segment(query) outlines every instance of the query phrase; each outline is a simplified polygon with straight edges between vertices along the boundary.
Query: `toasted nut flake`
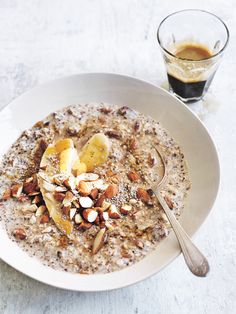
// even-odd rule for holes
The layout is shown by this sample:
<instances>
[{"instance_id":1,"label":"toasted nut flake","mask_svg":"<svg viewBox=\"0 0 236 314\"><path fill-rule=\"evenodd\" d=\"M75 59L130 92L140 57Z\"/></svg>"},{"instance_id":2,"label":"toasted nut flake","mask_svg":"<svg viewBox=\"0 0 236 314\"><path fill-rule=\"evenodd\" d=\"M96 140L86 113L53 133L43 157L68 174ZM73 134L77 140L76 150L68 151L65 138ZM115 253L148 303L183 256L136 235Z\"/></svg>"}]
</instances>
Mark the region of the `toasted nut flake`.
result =
<instances>
[{"instance_id":1,"label":"toasted nut flake","mask_svg":"<svg viewBox=\"0 0 236 314\"><path fill-rule=\"evenodd\" d=\"M11 193L12 197L19 198L22 192L23 188L23 184L16 184L12 186L11 189Z\"/></svg>"},{"instance_id":2,"label":"toasted nut flake","mask_svg":"<svg viewBox=\"0 0 236 314\"><path fill-rule=\"evenodd\" d=\"M84 208L91 208L93 205L93 200L89 197L80 197L79 200L80 205Z\"/></svg>"},{"instance_id":3,"label":"toasted nut flake","mask_svg":"<svg viewBox=\"0 0 236 314\"><path fill-rule=\"evenodd\" d=\"M66 216L68 216L70 212L71 206L71 204L66 204L68 205L64 205L62 208L62 213Z\"/></svg>"},{"instance_id":4,"label":"toasted nut flake","mask_svg":"<svg viewBox=\"0 0 236 314\"><path fill-rule=\"evenodd\" d=\"M83 181L80 181L78 187L78 188L80 195L84 196L88 196L90 194L91 190L87 182Z\"/></svg>"},{"instance_id":5,"label":"toasted nut flake","mask_svg":"<svg viewBox=\"0 0 236 314\"><path fill-rule=\"evenodd\" d=\"M122 250L121 252L121 256L124 258L130 259L134 256L132 254L125 250Z\"/></svg>"},{"instance_id":6,"label":"toasted nut flake","mask_svg":"<svg viewBox=\"0 0 236 314\"><path fill-rule=\"evenodd\" d=\"M70 209L70 219L72 220L74 217L76 213L76 211L77 209L73 207L73 208Z\"/></svg>"},{"instance_id":7,"label":"toasted nut flake","mask_svg":"<svg viewBox=\"0 0 236 314\"><path fill-rule=\"evenodd\" d=\"M54 194L53 195L56 201L61 202L64 200L65 196L65 194L60 192L54 192Z\"/></svg>"},{"instance_id":8,"label":"toasted nut flake","mask_svg":"<svg viewBox=\"0 0 236 314\"><path fill-rule=\"evenodd\" d=\"M70 176L70 177L64 180L63 184L68 188L72 190L74 190L76 187L75 182L75 178L72 176Z\"/></svg>"},{"instance_id":9,"label":"toasted nut flake","mask_svg":"<svg viewBox=\"0 0 236 314\"><path fill-rule=\"evenodd\" d=\"M37 211L38 207L34 204L30 205L29 205L25 207L22 207L22 212L25 213L29 212L33 213Z\"/></svg>"},{"instance_id":10,"label":"toasted nut flake","mask_svg":"<svg viewBox=\"0 0 236 314\"><path fill-rule=\"evenodd\" d=\"M109 215L108 212L101 212L99 215L100 220L103 221L107 221L109 219Z\"/></svg>"},{"instance_id":11,"label":"toasted nut flake","mask_svg":"<svg viewBox=\"0 0 236 314\"><path fill-rule=\"evenodd\" d=\"M121 205L120 212L125 215L126 215L130 213L132 209L132 206L128 205L123 205L122 207Z\"/></svg>"},{"instance_id":12,"label":"toasted nut flake","mask_svg":"<svg viewBox=\"0 0 236 314\"><path fill-rule=\"evenodd\" d=\"M164 198L169 208L172 209L174 208L174 202L166 195Z\"/></svg>"},{"instance_id":13,"label":"toasted nut flake","mask_svg":"<svg viewBox=\"0 0 236 314\"><path fill-rule=\"evenodd\" d=\"M3 192L2 200L6 200L10 199L11 195L11 189L6 189L8 190L5 190L4 194Z\"/></svg>"},{"instance_id":14,"label":"toasted nut flake","mask_svg":"<svg viewBox=\"0 0 236 314\"><path fill-rule=\"evenodd\" d=\"M134 171L130 171L127 175L130 180L134 182L136 182L140 180L140 175Z\"/></svg>"},{"instance_id":15,"label":"toasted nut flake","mask_svg":"<svg viewBox=\"0 0 236 314\"><path fill-rule=\"evenodd\" d=\"M95 173L84 173L80 174L78 177L77 175L77 180L82 181L95 181L99 179L99 175Z\"/></svg>"},{"instance_id":16,"label":"toasted nut flake","mask_svg":"<svg viewBox=\"0 0 236 314\"><path fill-rule=\"evenodd\" d=\"M75 223L78 224L82 223L83 221L83 220L80 214L79 213L75 215Z\"/></svg>"},{"instance_id":17,"label":"toasted nut flake","mask_svg":"<svg viewBox=\"0 0 236 314\"><path fill-rule=\"evenodd\" d=\"M95 221L98 215L98 212L95 210L91 208L86 208L88 209L83 210L83 218L89 222L91 222L91 223Z\"/></svg>"},{"instance_id":18,"label":"toasted nut flake","mask_svg":"<svg viewBox=\"0 0 236 314\"><path fill-rule=\"evenodd\" d=\"M109 185L104 194L106 198L110 198L108 199L112 198L118 194L118 186L116 184L113 184Z\"/></svg>"},{"instance_id":19,"label":"toasted nut flake","mask_svg":"<svg viewBox=\"0 0 236 314\"><path fill-rule=\"evenodd\" d=\"M121 216L119 212L118 211L117 207L113 204L109 207L108 211L109 217L109 218L116 219L120 218Z\"/></svg>"},{"instance_id":20,"label":"toasted nut flake","mask_svg":"<svg viewBox=\"0 0 236 314\"><path fill-rule=\"evenodd\" d=\"M111 205L111 203L104 200L101 206L103 210L104 211L108 210L108 209Z\"/></svg>"},{"instance_id":21,"label":"toasted nut flake","mask_svg":"<svg viewBox=\"0 0 236 314\"><path fill-rule=\"evenodd\" d=\"M23 240L26 239L27 236L25 230L22 228L18 228L14 230L13 233L14 237L19 240Z\"/></svg>"},{"instance_id":22,"label":"toasted nut flake","mask_svg":"<svg viewBox=\"0 0 236 314\"><path fill-rule=\"evenodd\" d=\"M92 223L87 222L83 221L82 222L80 225L79 223L78 230L82 231L85 231L91 228L92 227Z\"/></svg>"},{"instance_id":23,"label":"toasted nut flake","mask_svg":"<svg viewBox=\"0 0 236 314\"><path fill-rule=\"evenodd\" d=\"M148 193L145 189L141 188L138 188L136 194L137 198L141 200L143 202L148 204L150 201L150 197Z\"/></svg>"},{"instance_id":24,"label":"toasted nut flake","mask_svg":"<svg viewBox=\"0 0 236 314\"><path fill-rule=\"evenodd\" d=\"M102 179L98 179L98 180L90 182L89 182L91 185L91 189L96 188L99 190L103 191L107 189L108 185L107 183L106 185Z\"/></svg>"},{"instance_id":25,"label":"toasted nut flake","mask_svg":"<svg viewBox=\"0 0 236 314\"><path fill-rule=\"evenodd\" d=\"M143 249L144 248L144 244L140 239L136 239L135 242L135 244L138 248Z\"/></svg>"},{"instance_id":26,"label":"toasted nut flake","mask_svg":"<svg viewBox=\"0 0 236 314\"><path fill-rule=\"evenodd\" d=\"M94 200L97 198L98 194L98 189L96 188L94 189L92 189L90 193L90 197Z\"/></svg>"},{"instance_id":27,"label":"toasted nut flake","mask_svg":"<svg viewBox=\"0 0 236 314\"><path fill-rule=\"evenodd\" d=\"M40 218L39 223L48 223L50 219L48 214L43 214Z\"/></svg>"},{"instance_id":28,"label":"toasted nut flake","mask_svg":"<svg viewBox=\"0 0 236 314\"><path fill-rule=\"evenodd\" d=\"M42 192L38 191L33 191L35 192L28 193L28 196L35 196L40 194Z\"/></svg>"},{"instance_id":29,"label":"toasted nut flake","mask_svg":"<svg viewBox=\"0 0 236 314\"><path fill-rule=\"evenodd\" d=\"M46 181L43 181L43 187L46 191L50 192L54 192L56 187L55 185L50 183Z\"/></svg>"},{"instance_id":30,"label":"toasted nut flake","mask_svg":"<svg viewBox=\"0 0 236 314\"><path fill-rule=\"evenodd\" d=\"M36 217L39 217L43 215L43 214L46 210L46 206L44 205L40 205L42 206L39 206L36 212Z\"/></svg>"},{"instance_id":31,"label":"toasted nut flake","mask_svg":"<svg viewBox=\"0 0 236 314\"><path fill-rule=\"evenodd\" d=\"M97 207L101 207L103 203L104 202L106 197L104 196L106 195L101 195L98 199L95 205Z\"/></svg>"},{"instance_id":32,"label":"toasted nut flake","mask_svg":"<svg viewBox=\"0 0 236 314\"><path fill-rule=\"evenodd\" d=\"M100 229L95 238L94 241L92 249L92 253L95 254L101 249L105 242L106 234L106 228L101 228L103 229Z\"/></svg>"},{"instance_id":33,"label":"toasted nut flake","mask_svg":"<svg viewBox=\"0 0 236 314\"><path fill-rule=\"evenodd\" d=\"M74 199L74 196L72 192L71 191L67 191L65 195L65 199L64 197L62 204L63 202L63 205L67 205L71 203Z\"/></svg>"}]
</instances>

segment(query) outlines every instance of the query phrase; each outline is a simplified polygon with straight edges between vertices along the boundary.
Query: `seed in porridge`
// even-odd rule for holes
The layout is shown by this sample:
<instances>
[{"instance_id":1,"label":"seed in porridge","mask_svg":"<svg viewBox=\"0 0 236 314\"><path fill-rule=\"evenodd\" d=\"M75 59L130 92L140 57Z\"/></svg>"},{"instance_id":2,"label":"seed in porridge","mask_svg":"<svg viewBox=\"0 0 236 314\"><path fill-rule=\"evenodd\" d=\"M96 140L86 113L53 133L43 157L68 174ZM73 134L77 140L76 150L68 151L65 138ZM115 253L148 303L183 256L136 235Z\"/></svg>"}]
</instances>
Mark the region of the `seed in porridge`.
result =
<instances>
[{"instance_id":1,"label":"seed in porridge","mask_svg":"<svg viewBox=\"0 0 236 314\"><path fill-rule=\"evenodd\" d=\"M87 196L83 197L83 196L79 198L79 202L82 207L85 208L90 208L94 205L93 200L89 197Z\"/></svg>"},{"instance_id":2,"label":"seed in porridge","mask_svg":"<svg viewBox=\"0 0 236 314\"><path fill-rule=\"evenodd\" d=\"M116 219L122 218L121 217L121 216L117 208L113 203L109 208L108 210L109 218Z\"/></svg>"},{"instance_id":3,"label":"seed in porridge","mask_svg":"<svg viewBox=\"0 0 236 314\"><path fill-rule=\"evenodd\" d=\"M110 199L111 198L112 198L117 195L119 190L117 185L116 184L113 184L109 185L104 193L104 195L105 197Z\"/></svg>"},{"instance_id":4,"label":"seed in porridge","mask_svg":"<svg viewBox=\"0 0 236 314\"><path fill-rule=\"evenodd\" d=\"M82 213L84 219L91 223L95 221L98 215L98 212L91 208L86 208L88 209L84 209Z\"/></svg>"},{"instance_id":5,"label":"seed in porridge","mask_svg":"<svg viewBox=\"0 0 236 314\"><path fill-rule=\"evenodd\" d=\"M130 213L132 209L132 206L128 205L124 205L120 207L120 212L124 215L126 215Z\"/></svg>"},{"instance_id":6,"label":"seed in porridge","mask_svg":"<svg viewBox=\"0 0 236 314\"><path fill-rule=\"evenodd\" d=\"M157 159L153 156L150 154L148 156L148 163L150 167L152 167L156 165L157 163Z\"/></svg>"},{"instance_id":7,"label":"seed in porridge","mask_svg":"<svg viewBox=\"0 0 236 314\"><path fill-rule=\"evenodd\" d=\"M140 180L140 176L137 172L133 171L130 171L127 175L128 177L131 181L136 182Z\"/></svg>"},{"instance_id":8,"label":"seed in porridge","mask_svg":"<svg viewBox=\"0 0 236 314\"><path fill-rule=\"evenodd\" d=\"M93 243L92 252L93 254L97 254L97 252L101 249L105 242L106 234L106 228L101 228L103 229L100 229L95 238Z\"/></svg>"},{"instance_id":9,"label":"seed in porridge","mask_svg":"<svg viewBox=\"0 0 236 314\"><path fill-rule=\"evenodd\" d=\"M25 230L22 228L18 228L14 230L13 233L13 234L16 239L23 240L27 238L27 236Z\"/></svg>"},{"instance_id":10,"label":"seed in porridge","mask_svg":"<svg viewBox=\"0 0 236 314\"><path fill-rule=\"evenodd\" d=\"M23 184L16 184L12 186L11 189L11 193L12 197L17 198L19 198L22 192L23 188Z\"/></svg>"},{"instance_id":11,"label":"seed in porridge","mask_svg":"<svg viewBox=\"0 0 236 314\"><path fill-rule=\"evenodd\" d=\"M68 246L69 242L69 240L67 236L63 235L62 235L59 240L59 246L63 248L66 248Z\"/></svg>"}]
</instances>

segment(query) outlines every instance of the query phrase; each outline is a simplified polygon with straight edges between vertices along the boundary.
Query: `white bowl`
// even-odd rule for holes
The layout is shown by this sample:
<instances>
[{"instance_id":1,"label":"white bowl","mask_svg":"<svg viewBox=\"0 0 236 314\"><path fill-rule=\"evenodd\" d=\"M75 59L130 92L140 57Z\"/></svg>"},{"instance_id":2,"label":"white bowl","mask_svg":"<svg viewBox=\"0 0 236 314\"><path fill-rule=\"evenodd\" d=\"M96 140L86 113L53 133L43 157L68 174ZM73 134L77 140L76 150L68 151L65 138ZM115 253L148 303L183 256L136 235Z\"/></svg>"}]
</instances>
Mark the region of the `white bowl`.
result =
<instances>
[{"instance_id":1,"label":"white bowl","mask_svg":"<svg viewBox=\"0 0 236 314\"><path fill-rule=\"evenodd\" d=\"M188 164L192 187L186 202L185 209L180 219L181 223L191 237L201 225L211 210L217 194L219 183L219 164L216 150L213 141L201 121L181 102L164 90L146 82L126 76L111 74L98 74L83 74L60 79L35 88L19 97L0 112L0 137L1 143L0 152L1 156L17 138L23 130L30 127L37 121L43 118L51 112L67 105L88 102L107 102L122 105L127 105L147 115L151 116L162 124L180 144L185 154ZM37 280L54 286L71 290L86 291L95 291L108 290L123 287L140 281L158 272L175 258L181 252L173 232L157 246L157 248L141 261L120 271L107 274L91 275L74 274L58 271L43 265L37 260L30 257L8 238L4 229L0 227L0 241L1 245L0 258L19 271Z\"/></svg>"}]
</instances>

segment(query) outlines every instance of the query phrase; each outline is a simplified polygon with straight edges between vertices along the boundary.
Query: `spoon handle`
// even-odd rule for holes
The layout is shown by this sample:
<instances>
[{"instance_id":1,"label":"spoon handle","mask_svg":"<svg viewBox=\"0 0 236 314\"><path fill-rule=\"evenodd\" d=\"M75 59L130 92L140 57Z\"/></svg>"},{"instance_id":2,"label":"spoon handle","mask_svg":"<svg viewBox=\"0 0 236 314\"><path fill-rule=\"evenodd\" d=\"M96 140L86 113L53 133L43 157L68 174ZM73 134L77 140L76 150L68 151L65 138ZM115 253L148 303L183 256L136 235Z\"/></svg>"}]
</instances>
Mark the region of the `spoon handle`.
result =
<instances>
[{"instance_id":1,"label":"spoon handle","mask_svg":"<svg viewBox=\"0 0 236 314\"><path fill-rule=\"evenodd\" d=\"M166 215L174 231L177 238L183 254L186 263L192 273L197 276L202 277L206 276L210 269L207 259L203 255L195 245L177 220L172 212L169 208L161 194L158 191L154 192Z\"/></svg>"}]
</instances>

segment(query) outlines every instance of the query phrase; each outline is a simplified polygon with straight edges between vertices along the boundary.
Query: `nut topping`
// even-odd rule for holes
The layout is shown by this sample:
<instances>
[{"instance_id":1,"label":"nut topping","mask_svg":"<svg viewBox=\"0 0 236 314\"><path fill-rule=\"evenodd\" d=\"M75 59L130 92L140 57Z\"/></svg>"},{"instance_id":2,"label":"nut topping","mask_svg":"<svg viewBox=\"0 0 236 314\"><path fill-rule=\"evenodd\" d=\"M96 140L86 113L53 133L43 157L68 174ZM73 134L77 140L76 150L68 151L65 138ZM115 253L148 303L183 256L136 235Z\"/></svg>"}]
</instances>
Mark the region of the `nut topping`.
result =
<instances>
[{"instance_id":1,"label":"nut topping","mask_svg":"<svg viewBox=\"0 0 236 314\"><path fill-rule=\"evenodd\" d=\"M80 181L78 187L78 188L80 195L84 196L88 196L90 194L91 190L89 187L89 185L84 181Z\"/></svg>"},{"instance_id":2,"label":"nut topping","mask_svg":"<svg viewBox=\"0 0 236 314\"><path fill-rule=\"evenodd\" d=\"M13 233L14 237L19 240L23 240L26 239L27 236L25 230L21 228L18 228L14 230Z\"/></svg>"},{"instance_id":3,"label":"nut topping","mask_svg":"<svg viewBox=\"0 0 236 314\"><path fill-rule=\"evenodd\" d=\"M116 219L121 218L121 216L119 212L118 211L117 207L113 204L109 207L108 211L109 217L109 218Z\"/></svg>"},{"instance_id":4,"label":"nut topping","mask_svg":"<svg viewBox=\"0 0 236 314\"><path fill-rule=\"evenodd\" d=\"M151 200L150 201L150 196L146 190L142 188L138 188L136 194L137 198L143 202L147 204L149 204Z\"/></svg>"},{"instance_id":5,"label":"nut topping","mask_svg":"<svg viewBox=\"0 0 236 314\"><path fill-rule=\"evenodd\" d=\"M110 184L104 193L105 198L111 199L112 198L118 194L118 186L115 184L111 184L111 186Z\"/></svg>"},{"instance_id":6,"label":"nut topping","mask_svg":"<svg viewBox=\"0 0 236 314\"><path fill-rule=\"evenodd\" d=\"M91 223L95 221L98 215L98 212L91 208L89 208L84 210L83 211L83 218L89 222Z\"/></svg>"},{"instance_id":7,"label":"nut topping","mask_svg":"<svg viewBox=\"0 0 236 314\"><path fill-rule=\"evenodd\" d=\"M136 182L140 180L140 175L134 171L130 171L127 175L130 180L134 182Z\"/></svg>"},{"instance_id":8,"label":"nut topping","mask_svg":"<svg viewBox=\"0 0 236 314\"><path fill-rule=\"evenodd\" d=\"M69 215L71 220L72 220L76 213L76 207L75 209L74 207L70 209L70 211Z\"/></svg>"},{"instance_id":9,"label":"nut topping","mask_svg":"<svg viewBox=\"0 0 236 314\"><path fill-rule=\"evenodd\" d=\"M91 208L93 206L93 202L91 198L89 197L80 197L79 200L80 205L84 208Z\"/></svg>"},{"instance_id":10,"label":"nut topping","mask_svg":"<svg viewBox=\"0 0 236 314\"><path fill-rule=\"evenodd\" d=\"M83 231L85 231L91 228L92 227L92 223L87 222L83 221L81 221L83 222L79 224L78 229L78 230Z\"/></svg>"},{"instance_id":11,"label":"nut topping","mask_svg":"<svg viewBox=\"0 0 236 314\"><path fill-rule=\"evenodd\" d=\"M98 190L99 189L95 188L93 189L92 189L90 193L90 197L94 200L97 198L98 194Z\"/></svg>"},{"instance_id":12,"label":"nut topping","mask_svg":"<svg viewBox=\"0 0 236 314\"><path fill-rule=\"evenodd\" d=\"M80 224L84 221L83 220L80 214L79 213L75 215L75 222L76 224Z\"/></svg>"},{"instance_id":13,"label":"nut topping","mask_svg":"<svg viewBox=\"0 0 236 314\"><path fill-rule=\"evenodd\" d=\"M123 205L122 207L121 205L120 212L125 215L126 215L130 213L132 209L132 206L128 205Z\"/></svg>"},{"instance_id":14,"label":"nut topping","mask_svg":"<svg viewBox=\"0 0 236 314\"><path fill-rule=\"evenodd\" d=\"M105 242L106 234L106 228L101 228L103 229L100 229L95 238L94 241L92 249L92 253L95 254L101 249Z\"/></svg>"},{"instance_id":15,"label":"nut topping","mask_svg":"<svg viewBox=\"0 0 236 314\"><path fill-rule=\"evenodd\" d=\"M6 200L10 199L11 195L11 189L6 189L8 190L5 190L4 194L3 192L2 200Z\"/></svg>"},{"instance_id":16,"label":"nut topping","mask_svg":"<svg viewBox=\"0 0 236 314\"><path fill-rule=\"evenodd\" d=\"M35 215L37 216L35 217L40 217L42 214L43 216L43 214L46 210L46 206L44 205L40 205L42 206L39 206L37 210Z\"/></svg>"},{"instance_id":17,"label":"nut topping","mask_svg":"<svg viewBox=\"0 0 236 314\"><path fill-rule=\"evenodd\" d=\"M65 194L60 192L54 192L54 194L53 195L56 201L61 202L64 200L65 196Z\"/></svg>"},{"instance_id":18,"label":"nut topping","mask_svg":"<svg viewBox=\"0 0 236 314\"><path fill-rule=\"evenodd\" d=\"M12 197L19 198L22 192L23 188L23 184L16 184L12 186L11 189L11 193Z\"/></svg>"},{"instance_id":19,"label":"nut topping","mask_svg":"<svg viewBox=\"0 0 236 314\"><path fill-rule=\"evenodd\" d=\"M169 208L172 209L174 208L174 202L166 195L164 198Z\"/></svg>"}]
</instances>

